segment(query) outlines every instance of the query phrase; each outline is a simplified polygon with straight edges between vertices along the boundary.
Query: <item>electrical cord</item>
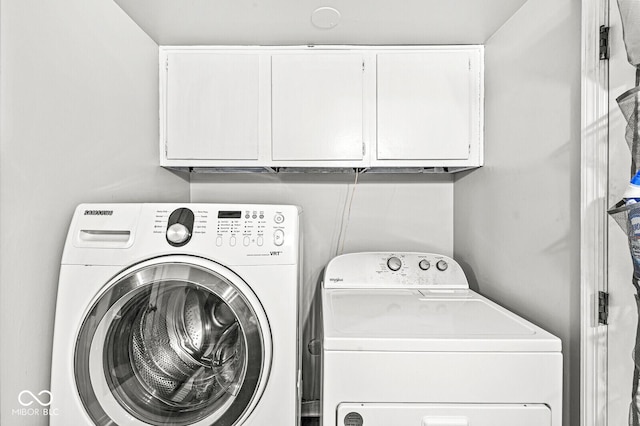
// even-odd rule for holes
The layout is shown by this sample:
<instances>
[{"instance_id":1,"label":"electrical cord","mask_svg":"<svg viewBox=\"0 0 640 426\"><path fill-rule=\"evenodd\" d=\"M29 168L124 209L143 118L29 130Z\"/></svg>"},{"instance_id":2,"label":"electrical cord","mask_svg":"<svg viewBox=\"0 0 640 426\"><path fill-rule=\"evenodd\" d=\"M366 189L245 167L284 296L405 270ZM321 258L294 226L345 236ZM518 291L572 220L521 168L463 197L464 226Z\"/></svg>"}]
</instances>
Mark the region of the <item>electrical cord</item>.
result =
<instances>
[{"instance_id":1,"label":"electrical cord","mask_svg":"<svg viewBox=\"0 0 640 426\"><path fill-rule=\"evenodd\" d=\"M351 195L348 191L344 202L343 209L341 217L340 230L337 243L335 254L336 256L343 253L346 236L350 218L352 205L360 171L356 168L355 178L351 192ZM345 221L345 212L347 213L346 223Z\"/></svg>"}]
</instances>

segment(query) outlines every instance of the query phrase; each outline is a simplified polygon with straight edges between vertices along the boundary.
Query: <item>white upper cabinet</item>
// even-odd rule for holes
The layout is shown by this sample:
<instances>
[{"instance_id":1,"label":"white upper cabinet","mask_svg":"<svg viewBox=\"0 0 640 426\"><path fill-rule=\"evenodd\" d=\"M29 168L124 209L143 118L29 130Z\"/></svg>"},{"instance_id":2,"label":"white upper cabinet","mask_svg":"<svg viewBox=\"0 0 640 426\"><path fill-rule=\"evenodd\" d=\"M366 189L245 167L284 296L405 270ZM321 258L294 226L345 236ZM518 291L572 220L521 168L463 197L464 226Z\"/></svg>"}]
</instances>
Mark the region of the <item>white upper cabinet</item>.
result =
<instances>
[{"instance_id":1,"label":"white upper cabinet","mask_svg":"<svg viewBox=\"0 0 640 426\"><path fill-rule=\"evenodd\" d=\"M478 46L390 47L160 47L160 122L161 165L171 167L219 168L278 168L282 167L319 168L411 168L455 171L481 166L483 161L483 48Z\"/></svg>"},{"instance_id":2,"label":"white upper cabinet","mask_svg":"<svg viewBox=\"0 0 640 426\"><path fill-rule=\"evenodd\" d=\"M479 61L475 51L461 50L434 50L423 52L412 52L384 53L377 55L377 160L466 160L470 158L472 146L477 145L480 135L480 86L478 76Z\"/></svg>"},{"instance_id":3,"label":"white upper cabinet","mask_svg":"<svg viewBox=\"0 0 640 426\"><path fill-rule=\"evenodd\" d=\"M363 74L364 60L361 54L342 53L338 52L331 54L277 54L272 56L271 79L272 84L271 91L272 157L274 161L287 160L291 161L300 160L320 161L325 160L363 160Z\"/></svg>"},{"instance_id":4,"label":"white upper cabinet","mask_svg":"<svg viewBox=\"0 0 640 426\"><path fill-rule=\"evenodd\" d=\"M166 159L225 160L258 159L258 147L259 93L258 89L259 67L258 55L247 53L226 54L222 53L181 52L168 54L166 58L166 116L164 129L166 136Z\"/></svg>"}]
</instances>

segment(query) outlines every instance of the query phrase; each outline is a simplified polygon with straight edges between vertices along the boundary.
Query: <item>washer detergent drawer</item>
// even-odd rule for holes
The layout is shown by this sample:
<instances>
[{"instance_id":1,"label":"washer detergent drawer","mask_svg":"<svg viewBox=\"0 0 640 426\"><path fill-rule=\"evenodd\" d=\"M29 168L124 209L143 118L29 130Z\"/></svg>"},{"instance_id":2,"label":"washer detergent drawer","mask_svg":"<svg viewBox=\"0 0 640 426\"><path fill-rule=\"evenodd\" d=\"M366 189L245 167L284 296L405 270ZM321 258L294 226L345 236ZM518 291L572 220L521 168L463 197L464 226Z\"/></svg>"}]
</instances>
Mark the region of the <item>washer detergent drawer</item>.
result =
<instances>
[{"instance_id":1,"label":"washer detergent drawer","mask_svg":"<svg viewBox=\"0 0 640 426\"><path fill-rule=\"evenodd\" d=\"M459 404L373 403L343 403L338 406L337 426L479 426L551 426L551 411L546 405L540 404Z\"/></svg>"}]
</instances>

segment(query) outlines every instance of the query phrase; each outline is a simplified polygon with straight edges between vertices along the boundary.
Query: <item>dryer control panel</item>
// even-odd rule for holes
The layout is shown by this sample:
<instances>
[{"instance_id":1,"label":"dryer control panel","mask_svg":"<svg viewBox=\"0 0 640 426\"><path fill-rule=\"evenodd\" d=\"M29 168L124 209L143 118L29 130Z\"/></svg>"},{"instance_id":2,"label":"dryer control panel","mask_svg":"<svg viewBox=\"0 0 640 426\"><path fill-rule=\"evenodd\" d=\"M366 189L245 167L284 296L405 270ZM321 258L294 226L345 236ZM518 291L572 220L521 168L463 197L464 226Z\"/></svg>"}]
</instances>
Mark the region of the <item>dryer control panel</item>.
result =
<instances>
[{"instance_id":1,"label":"dryer control panel","mask_svg":"<svg viewBox=\"0 0 640 426\"><path fill-rule=\"evenodd\" d=\"M339 256L330 261L325 271L324 280L324 288L403 288L426 289L469 289L468 283L465 275L459 264L451 258L444 255L428 253L400 252L369 252L367 253L355 253Z\"/></svg>"}]
</instances>

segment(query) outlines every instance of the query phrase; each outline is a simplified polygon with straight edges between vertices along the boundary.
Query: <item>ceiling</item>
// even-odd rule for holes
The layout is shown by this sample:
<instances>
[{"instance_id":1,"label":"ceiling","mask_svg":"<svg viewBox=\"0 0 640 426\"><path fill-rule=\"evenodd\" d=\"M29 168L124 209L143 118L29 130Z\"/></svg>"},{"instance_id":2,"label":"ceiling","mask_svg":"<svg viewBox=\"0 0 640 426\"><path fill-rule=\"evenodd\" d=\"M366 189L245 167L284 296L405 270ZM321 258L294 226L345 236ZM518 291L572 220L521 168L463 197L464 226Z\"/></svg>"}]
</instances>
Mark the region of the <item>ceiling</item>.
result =
<instances>
[{"instance_id":1,"label":"ceiling","mask_svg":"<svg viewBox=\"0 0 640 426\"><path fill-rule=\"evenodd\" d=\"M482 44L496 31L527 1L524 0L279 0L114 0L158 45L272 45L345 44L367 45L422 44Z\"/></svg>"}]
</instances>

